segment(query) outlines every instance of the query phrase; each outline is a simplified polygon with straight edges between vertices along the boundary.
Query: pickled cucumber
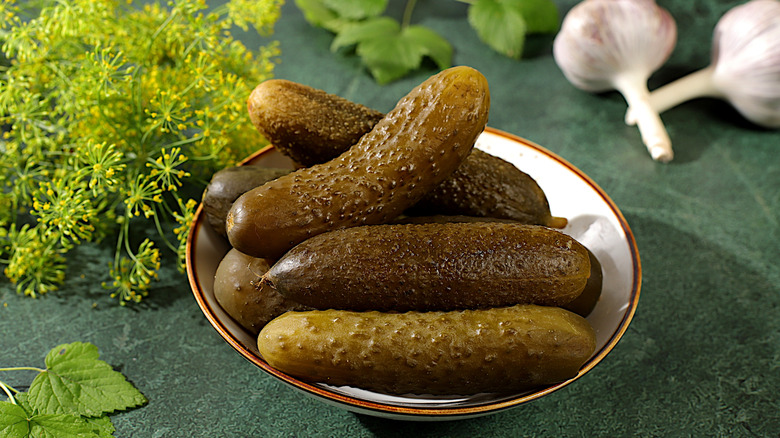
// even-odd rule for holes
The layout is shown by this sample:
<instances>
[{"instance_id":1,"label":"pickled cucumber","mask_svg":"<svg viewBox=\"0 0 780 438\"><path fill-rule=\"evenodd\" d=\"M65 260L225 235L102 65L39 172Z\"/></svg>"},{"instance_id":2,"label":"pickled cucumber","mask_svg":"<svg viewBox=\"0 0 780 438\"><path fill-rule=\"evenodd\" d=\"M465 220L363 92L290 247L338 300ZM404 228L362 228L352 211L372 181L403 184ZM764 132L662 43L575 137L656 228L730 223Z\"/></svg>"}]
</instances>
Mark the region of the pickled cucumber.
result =
<instances>
[{"instance_id":1,"label":"pickled cucumber","mask_svg":"<svg viewBox=\"0 0 780 438\"><path fill-rule=\"evenodd\" d=\"M251 120L260 133L282 153L301 165L308 167L331 160L351 147L383 117L382 113L352 102L339 96L284 79L271 79L260 83L252 92L247 102L248 111Z\"/></svg>"},{"instance_id":2,"label":"pickled cucumber","mask_svg":"<svg viewBox=\"0 0 780 438\"><path fill-rule=\"evenodd\" d=\"M273 79L259 84L250 96L248 103L250 116L256 128L285 155L306 166L324 162L340 155L367 133L381 117L381 113L338 96L291 81ZM415 215L446 214L469 215L502 218L557 228L566 226L566 219L552 216L546 195L533 178L506 161L475 148L457 170L408 212Z\"/></svg>"},{"instance_id":3,"label":"pickled cucumber","mask_svg":"<svg viewBox=\"0 0 780 438\"><path fill-rule=\"evenodd\" d=\"M452 176L441 183L419 202L404 213L412 215L460 215L509 219L524 223L542 225L561 229L567 224L567 219L552 216L547 198L544 192L534 179L507 161L475 148Z\"/></svg>"},{"instance_id":4,"label":"pickled cucumber","mask_svg":"<svg viewBox=\"0 0 780 438\"><path fill-rule=\"evenodd\" d=\"M267 270L270 264L268 260L245 255L232 248L225 256L218 266L214 281L214 295L218 303L226 313L248 331L256 335L267 322L287 311L311 309L284 298L272 288L260 284L260 278Z\"/></svg>"},{"instance_id":5,"label":"pickled cucumber","mask_svg":"<svg viewBox=\"0 0 780 438\"><path fill-rule=\"evenodd\" d=\"M549 228L531 225L491 222L374 225L350 228L318 235L293 248L272 266L261 281L272 286L288 299L319 309L377 310L382 311L425 311L482 308L526 304L558 306L571 302L582 293L591 272L587 249L569 236Z\"/></svg>"},{"instance_id":6,"label":"pickled cucumber","mask_svg":"<svg viewBox=\"0 0 780 438\"><path fill-rule=\"evenodd\" d=\"M456 394L463 395L487 392L513 392L564 381L575 376L595 350L596 342L594 330L584 318L560 308L530 305L520 305L511 307L461 311L392 313L331 310L286 313L267 324L258 335L258 350L271 367L303 380L339 386L345 385L392 394Z\"/></svg>"},{"instance_id":7,"label":"pickled cucumber","mask_svg":"<svg viewBox=\"0 0 780 438\"><path fill-rule=\"evenodd\" d=\"M473 68L461 66L445 70L425 81L400 100L397 106L354 146L334 160L299 170L258 187L244 194L236 200L227 216L227 233L232 246L245 253L256 257L277 258L292 247L308 238L327 231L360 225L383 223L399 215L402 211L415 203L456 169L472 149L475 141L486 125L490 99L487 81L483 75Z\"/></svg>"},{"instance_id":8,"label":"pickled cucumber","mask_svg":"<svg viewBox=\"0 0 780 438\"><path fill-rule=\"evenodd\" d=\"M226 223L226 216L234 201L242 194L267 182L291 172L291 170L248 165L248 166L229 167L215 173L204 191L202 198L202 205L207 221L216 232L227 238Z\"/></svg>"},{"instance_id":9,"label":"pickled cucumber","mask_svg":"<svg viewBox=\"0 0 780 438\"><path fill-rule=\"evenodd\" d=\"M591 273L585 287L582 292L577 298L561 307L571 311L580 315L586 318L593 310L601 297L603 286L603 271L600 262L593 252L588 250L591 269Z\"/></svg>"}]
</instances>

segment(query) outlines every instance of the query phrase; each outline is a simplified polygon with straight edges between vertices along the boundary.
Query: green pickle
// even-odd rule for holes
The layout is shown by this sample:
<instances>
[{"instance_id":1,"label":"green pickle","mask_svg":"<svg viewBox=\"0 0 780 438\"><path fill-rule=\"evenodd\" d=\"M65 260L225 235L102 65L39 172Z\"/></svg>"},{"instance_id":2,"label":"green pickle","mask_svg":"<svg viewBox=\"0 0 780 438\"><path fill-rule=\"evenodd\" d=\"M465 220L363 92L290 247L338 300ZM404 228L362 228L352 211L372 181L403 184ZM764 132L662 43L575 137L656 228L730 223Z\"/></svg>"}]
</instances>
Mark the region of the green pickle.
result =
<instances>
[{"instance_id":1,"label":"green pickle","mask_svg":"<svg viewBox=\"0 0 780 438\"><path fill-rule=\"evenodd\" d=\"M258 350L271 367L305 381L355 387L391 394L443 394L464 395L488 392L514 392L561 382L574 377L595 351L596 342L594 330L584 318L561 308L531 305L463 311L393 313L328 310L285 313L265 326L258 336Z\"/></svg>"},{"instance_id":2,"label":"green pickle","mask_svg":"<svg viewBox=\"0 0 780 438\"><path fill-rule=\"evenodd\" d=\"M273 79L259 83L248 100L249 113L255 127L282 153L304 166L310 166L330 160L345 152L373 127L382 117L381 113L343 98L302 84L280 79ZM507 161L474 148L455 172L408 210L407 214L419 215L448 214L501 218L562 229L566 224L566 219L552 216L546 195L534 179Z\"/></svg>"},{"instance_id":3,"label":"green pickle","mask_svg":"<svg viewBox=\"0 0 780 438\"><path fill-rule=\"evenodd\" d=\"M455 171L472 149L477 136L483 131L487 122L490 98L487 81L483 75L473 68L461 66L445 70L425 81L400 100L397 106L381 120L349 150L330 161L299 170L258 187L240 196L234 203L226 218L228 238L232 246L245 253L256 257L277 258L299 243L315 235L342 228L387 222L418 201L433 188Z\"/></svg>"}]
</instances>

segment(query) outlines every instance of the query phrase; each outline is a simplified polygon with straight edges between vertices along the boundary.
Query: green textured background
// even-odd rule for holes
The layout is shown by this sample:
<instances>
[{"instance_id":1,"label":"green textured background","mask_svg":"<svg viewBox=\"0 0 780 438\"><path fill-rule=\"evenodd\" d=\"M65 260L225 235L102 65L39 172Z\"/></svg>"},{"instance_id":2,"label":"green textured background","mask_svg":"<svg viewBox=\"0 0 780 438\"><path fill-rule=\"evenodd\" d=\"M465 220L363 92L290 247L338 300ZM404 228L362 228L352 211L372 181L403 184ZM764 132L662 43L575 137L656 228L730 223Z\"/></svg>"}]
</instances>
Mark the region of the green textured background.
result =
<instances>
[{"instance_id":1,"label":"green textured background","mask_svg":"<svg viewBox=\"0 0 780 438\"><path fill-rule=\"evenodd\" d=\"M100 287L110 250L88 245L75 252L63 289L38 300L18 296L8 281L0 280L0 366L41 365L46 351L60 343L89 340L100 348L102 357L124 374L151 400L146 407L112 416L119 437L361 437L428 436L432 437L605 436L780 436L780 243L780 133L750 126L727 103L706 99L695 100L662 115L676 149L675 161L666 165L651 161L634 128L623 125L625 104L618 93L588 94L569 85L552 59L550 38L533 40L536 54L519 62L499 56L482 45L465 20L466 5L452 1L419 1L413 19L442 33L455 47L454 63L473 66L486 74L493 95L489 125L524 137L561 155L594 179L621 208L638 241L643 269L643 284L638 311L626 334L611 354L586 376L545 398L495 415L457 422L407 423L352 414L293 391L260 371L230 348L209 325L194 301L185 276L167 264L150 298L135 308L118 308ZM290 0L272 38L281 42L282 56L274 76L301 82L385 111L413 87L435 71L430 67L388 86L377 86L351 54L328 52L332 35L308 25ZM707 0L659 1L679 22L679 42L670 60L650 79L651 89L708 64L712 29L720 15L739 2ZM33 375L4 373L0 378L12 385L27 385ZM393 2L389 11L399 17L403 2ZM577 2L557 1L563 14ZM251 47L266 40L246 40Z\"/></svg>"}]
</instances>

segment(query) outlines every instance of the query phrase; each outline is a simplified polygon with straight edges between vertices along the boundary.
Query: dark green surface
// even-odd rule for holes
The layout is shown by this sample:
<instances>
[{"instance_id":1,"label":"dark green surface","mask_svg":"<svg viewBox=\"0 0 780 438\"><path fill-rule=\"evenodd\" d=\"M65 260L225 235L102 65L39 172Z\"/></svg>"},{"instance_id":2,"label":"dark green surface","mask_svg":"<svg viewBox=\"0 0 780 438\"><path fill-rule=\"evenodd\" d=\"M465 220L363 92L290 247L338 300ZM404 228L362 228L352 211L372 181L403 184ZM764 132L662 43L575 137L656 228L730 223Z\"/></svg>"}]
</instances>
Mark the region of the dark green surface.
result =
<instances>
[{"instance_id":1,"label":"dark green surface","mask_svg":"<svg viewBox=\"0 0 780 438\"><path fill-rule=\"evenodd\" d=\"M41 365L46 352L58 343L90 341L99 346L103 358L125 374L151 401L143 408L113 416L118 437L351 437L434 436L438 437L599 436L780 436L780 244L780 132L759 130L745 122L725 103L699 99L663 114L676 151L675 161L666 165L651 161L634 128L623 125L625 104L617 93L594 95L578 91L565 80L551 57L550 40L536 41L539 55L519 62L502 57L484 48L464 20L465 6L457 2L419 2L415 18L445 35L456 47L454 63L471 65L486 74L492 90L491 126L525 137L554 151L592 177L614 199L633 229L642 258L643 282L639 308L627 333L611 354L581 380L537 401L489 417L446 423L405 423L352 414L305 396L273 380L232 350L206 321L192 297L185 275L166 265L152 296L137 308L118 308L98 285L110 250L87 246L74 253L67 282L61 290L38 300L17 296L9 283L0 283L0 366ZM281 41L282 57L275 76L302 82L385 111L413 87L435 71L429 69L384 87L376 85L352 56L329 53L330 34L307 25L290 1L273 37ZM712 28L720 15L737 1L658 1L672 12L679 25L679 42L669 62L651 79L651 88L708 63ZM3 373L0 379L23 387L33 375ZM563 12L576 2L558 1Z\"/></svg>"}]
</instances>

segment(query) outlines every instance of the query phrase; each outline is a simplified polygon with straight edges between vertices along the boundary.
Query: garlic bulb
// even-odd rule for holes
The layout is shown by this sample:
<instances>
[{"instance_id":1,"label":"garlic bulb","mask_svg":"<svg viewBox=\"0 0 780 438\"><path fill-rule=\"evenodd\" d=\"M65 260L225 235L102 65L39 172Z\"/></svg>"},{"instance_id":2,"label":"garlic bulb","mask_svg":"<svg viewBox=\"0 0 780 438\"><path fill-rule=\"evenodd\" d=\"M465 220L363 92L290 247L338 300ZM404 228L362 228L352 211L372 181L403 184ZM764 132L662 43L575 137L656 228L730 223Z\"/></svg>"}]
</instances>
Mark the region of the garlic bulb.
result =
<instances>
[{"instance_id":1,"label":"garlic bulb","mask_svg":"<svg viewBox=\"0 0 780 438\"><path fill-rule=\"evenodd\" d=\"M641 136L653 159L665 162L673 158L671 142L658 113L649 105L647 83L650 75L666 61L674 48L677 38L677 26L671 15L652 0L585 0L574 6L566 15L553 46L554 59L568 80L578 88L591 92L601 92L615 89L622 94L635 115Z\"/></svg>"},{"instance_id":2,"label":"garlic bulb","mask_svg":"<svg viewBox=\"0 0 780 438\"><path fill-rule=\"evenodd\" d=\"M713 97L727 100L747 119L759 125L769 128L780 128L780 0L753 0L730 9L718 22L714 32L712 48L712 60L710 66L668 84L651 93L650 103L658 112L662 112L685 101L699 97ZM627 123L634 124L639 116L630 109L626 116Z\"/></svg>"}]
</instances>

